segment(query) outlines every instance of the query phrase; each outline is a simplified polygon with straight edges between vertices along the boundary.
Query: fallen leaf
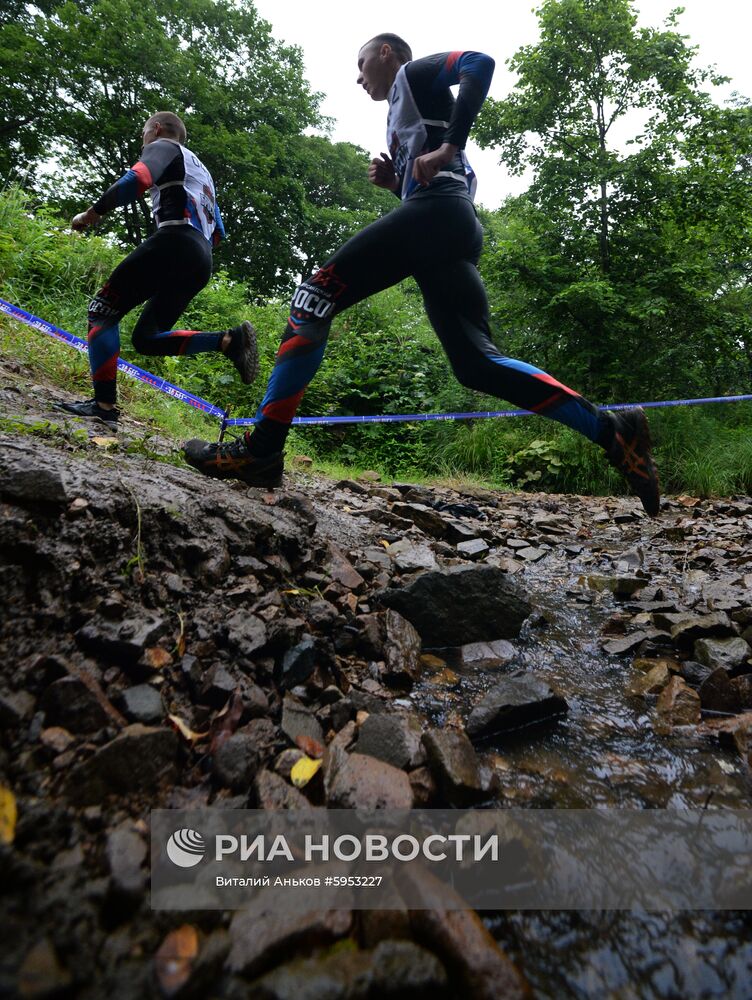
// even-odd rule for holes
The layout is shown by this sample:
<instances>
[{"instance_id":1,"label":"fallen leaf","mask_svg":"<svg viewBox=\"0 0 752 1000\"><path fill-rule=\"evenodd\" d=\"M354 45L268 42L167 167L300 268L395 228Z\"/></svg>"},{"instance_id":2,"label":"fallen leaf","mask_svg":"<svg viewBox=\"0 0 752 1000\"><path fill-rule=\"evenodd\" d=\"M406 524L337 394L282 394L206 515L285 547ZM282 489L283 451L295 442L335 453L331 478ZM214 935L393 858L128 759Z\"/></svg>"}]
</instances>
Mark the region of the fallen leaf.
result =
<instances>
[{"instance_id":1,"label":"fallen leaf","mask_svg":"<svg viewBox=\"0 0 752 1000\"><path fill-rule=\"evenodd\" d=\"M298 788L304 787L311 780L321 767L324 762L320 759L311 759L310 757L304 756L294 764L291 770L291 779L294 786Z\"/></svg>"},{"instance_id":2,"label":"fallen leaf","mask_svg":"<svg viewBox=\"0 0 752 1000\"><path fill-rule=\"evenodd\" d=\"M168 719L176 730L189 742L194 743L208 737L209 731L198 733L189 728L185 722L177 716L170 714Z\"/></svg>"},{"instance_id":3,"label":"fallen leaf","mask_svg":"<svg viewBox=\"0 0 752 1000\"><path fill-rule=\"evenodd\" d=\"M159 670L166 666L171 665L173 661L171 654L163 648L158 646L146 648L144 657L147 664L154 670Z\"/></svg>"},{"instance_id":4,"label":"fallen leaf","mask_svg":"<svg viewBox=\"0 0 752 1000\"><path fill-rule=\"evenodd\" d=\"M301 734L296 737L295 743L302 751L310 757L317 759L322 758L325 752L325 748L315 739L307 735Z\"/></svg>"},{"instance_id":5,"label":"fallen leaf","mask_svg":"<svg viewBox=\"0 0 752 1000\"><path fill-rule=\"evenodd\" d=\"M354 614L357 610L358 600L357 596L349 592L345 597L345 601L347 605Z\"/></svg>"},{"instance_id":6,"label":"fallen leaf","mask_svg":"<svg viewBox=\"0 0 752 1000\"><path fill-rule=\"evenodd\" d=\"M95 436L90 439L97 447L108 449L117 446L118 442L118 439L113 437L103 437Z\"/></svg>"},{"instance_id":7,"label":"fallen leaf","mask_svg":"<svg viewBox=\"0 0 752 1000\"><path fill-rule=\"evenodd\" d=\"M390 544L389 542L383 539L382 539L378 541L386 549L388 549Z\"/></svg>"},{"instance_id":8,"label":"fallen leaf","mask_svg":"<svg viewBox=\"0 0 752 1000\"><path fill-rule=\"evenodd\" d=\"M155 956L155 967L156 977L162 992L165 996L170 997L177 993L190 977L194 961L198 953L199 939L197 929L191 925L184 925L169 933L162 943Z\"/></svg>"},{"instance_id":9,"label":"fallen leaf","mask_svg":"<svg viewBox=\"0 0 752 1000\"><path fill-rule=\"evenodd\" d=\"M211 752L213 755L238 728L244 707L243 701L239 688L236 688L221 712L216 716L211 728Z\"/></svg>"},{"instance_id":10,"label":"fallen leaf","mask_svg":"<svg viewBox=\"0 0 752 1000\"><path fill-rule=\"evenodd\" d=\"M692 508L698 506L700 502L699 498L688 496L690 495L680 495L675 498L677 502L683 506L688 508Z\"/></svg>"},{"instance_id":11,"label":"fallen leaf","mask_svg":"<svg viewBox=\"0 0 752 1000\"><path fill-rule=\"evenodd\" d=\"M15 797L10 789L4 786L0 785L0 843L8 845L14 841L17 818L17 807Z\"/></svg>"}]
</instances>

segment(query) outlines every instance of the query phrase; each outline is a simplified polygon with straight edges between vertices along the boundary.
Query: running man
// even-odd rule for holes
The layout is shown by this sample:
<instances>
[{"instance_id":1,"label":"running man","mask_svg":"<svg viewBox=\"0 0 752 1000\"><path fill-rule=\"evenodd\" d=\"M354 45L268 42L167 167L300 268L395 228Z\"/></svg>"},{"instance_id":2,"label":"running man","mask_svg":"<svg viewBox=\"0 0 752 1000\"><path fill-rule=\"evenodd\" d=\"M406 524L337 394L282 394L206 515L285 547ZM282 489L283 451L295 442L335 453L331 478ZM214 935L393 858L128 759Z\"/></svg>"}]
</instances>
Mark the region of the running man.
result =
<instances>
[{"instance_id":1,"label":"running man","mask_svg":"<svg viewBox=\"0 0 752 1000\"><path fill-rule=\"evenodd\" d=\"M413 61L409 45L395 34L379 34L367 42L358 53L358 82L374 101L388 101L387 152L371 161L368 180L395 193L402 204L351 238L326 264L303 281L294 293L289 318L253 432L227 444L191 440L184 446L187 461L205 474L220 478L238 478L252 485L272 487L281 483L283 464L282 451L291 422L305 390L320 365L333 317L357 302L412 275L422 291L426 312L461 384L566 424L603 448L610 463L621 471L651 516L659 511L659 489L646 418L638 407L615 414L601 410L536 366L501 355L490 338L488 298L476 267L484 238L473 204L475 178L463 151L469 132L488 91L495 64L489 56L473 51L444 53ZM460 84L456 101L449 87Z\"/></svg>"},{"instance_id":2,"label":"running man","mask_svg":"<svg viewBox=\"0 0 752 1000\"><path fill-rule=\"evenodd\" d=\"M88 306L88 352L94 390L93 400L57 404L60 408L81 417L94 417L116 428L119 414L116 404L116 378L120 344L119 323L134 307L147 302L132 333L133 347L142 354L163 356L222 351L235 366L244 384L254 381L258 366L255 329L247 321L230 330L211 333L171 329L188 304L208 282L212 272L212 249L225 235L216 199L212 176L196 156L185 146L186 130L181 118L170 112L159 112L148 119L143 130L143 148L140 158L90 209L73 217L72 229L80 231L99 222L102 216L117 207L130 203L148 189L158 230L121 262Z\"/></svg>"}]
</instances>

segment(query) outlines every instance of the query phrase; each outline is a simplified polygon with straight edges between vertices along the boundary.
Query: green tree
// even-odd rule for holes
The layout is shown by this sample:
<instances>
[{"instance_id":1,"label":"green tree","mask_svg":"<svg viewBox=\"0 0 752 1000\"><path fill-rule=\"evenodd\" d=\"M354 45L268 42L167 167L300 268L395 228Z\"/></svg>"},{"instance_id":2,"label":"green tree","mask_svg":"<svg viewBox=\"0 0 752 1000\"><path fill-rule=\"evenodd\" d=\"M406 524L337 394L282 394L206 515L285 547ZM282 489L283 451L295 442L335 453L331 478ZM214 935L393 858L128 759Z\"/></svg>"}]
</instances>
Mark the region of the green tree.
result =
<instances>
[{"instance_id":1,"label":"green tree","mask_svg":"<svg viewBox=\"0 0 752 1000\"><path fill-rule=\"evenodd\" d=\"M715 267L703 259L711 243L721 241L733 256L744 255L748 241L748 208L735 218L730 205L749 204L749 175L740 158L749 145L744 109L733 115L714 106L702 87L722 78L693 66L695 51L677 29L679 9L670 14L664 30L639 27L631 0L546 0L539 10L541 41L520 50L510 62L519 79L507 100L486 102L476 133L481 144L496 147L513 172L532 167L535 177L526 197L509 203L502 212L506 260L492 250L486 272L508 283L514 271L523 288L524 307L516 303L529 341L545 344L545 353L561 360L565 368L551 366L589 392L605 397L642 392L652 382L663 392L726 383L739 368L740 322L730 324L722 303L730 289L728 264L715 252ZM509 247L510 232L524 240ZM722 237L716 227L721 216L726 226ZM708 209L718 200L728 208Z\"/></svg>"}]
</instances>

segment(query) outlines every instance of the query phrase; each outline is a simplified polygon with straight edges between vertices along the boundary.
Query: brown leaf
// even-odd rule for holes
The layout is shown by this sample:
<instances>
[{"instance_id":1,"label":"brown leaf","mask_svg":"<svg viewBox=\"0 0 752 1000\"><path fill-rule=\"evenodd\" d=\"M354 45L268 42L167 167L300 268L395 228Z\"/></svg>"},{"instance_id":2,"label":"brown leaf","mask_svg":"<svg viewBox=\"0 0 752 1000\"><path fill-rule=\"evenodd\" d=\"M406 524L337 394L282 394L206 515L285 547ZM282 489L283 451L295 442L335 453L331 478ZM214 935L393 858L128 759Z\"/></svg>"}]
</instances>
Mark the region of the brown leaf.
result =
<instances>
[{"instance_id":1,"label":"brown leaf","mask_svg":"<svg viewBox=\"0 0 752 1000\"><path fill-rule=\"evenodd\" d=\"M198 931L191 925L184 925L169 933L162 943L155 956L155 967L156 977L163 995L171 997L187 982L190 977L195 959L198 953L199 945Z\"/></svg>"},{"instance_id":2,"label":"brown leaf","mask_svg":"<svg viewBox=\"0 0 752 1000\"><path fill-rule=\"evenodd\" d=\"M238 728L243 711L244 705L239 686L233 693L224 708L216 717L211 728L211 753L214 754L219 748Z\"/></svg>"},{"instance_id":3,"label":"brown leaf","mask_svg":"<svg viewBox=\"0 0 752 1000\"><path fill-rule=\"evenodd\" d=\"M155 670L159 670L166 666L171 665L173 661L171 654L163 648L158 646L146 648L144 658L149 667Z\"/></svg>"},{"instance_id":4,"label":"brown leaf","mask_svg":"<svg viewBox=\"0 0 752 1000\"><path fill-rule=\"evenodd\" d=\"M307 735L301 734L296 737L295 742L298 747L308 756L315 759L319 759L323 757L326 749L315 739Z\"/></svg>"}]
</instances>

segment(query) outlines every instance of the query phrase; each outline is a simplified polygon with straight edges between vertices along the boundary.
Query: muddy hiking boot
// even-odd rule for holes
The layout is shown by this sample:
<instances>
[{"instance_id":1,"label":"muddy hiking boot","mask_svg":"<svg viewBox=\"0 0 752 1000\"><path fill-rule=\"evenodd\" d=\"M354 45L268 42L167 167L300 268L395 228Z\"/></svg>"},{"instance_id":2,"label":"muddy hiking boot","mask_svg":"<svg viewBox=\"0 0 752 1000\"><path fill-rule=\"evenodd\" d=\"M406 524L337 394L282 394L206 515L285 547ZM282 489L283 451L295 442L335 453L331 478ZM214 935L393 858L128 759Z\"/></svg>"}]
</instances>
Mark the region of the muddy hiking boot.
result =
<instances>
[{"instance_id":1,"label":"muddy hiking boot","mask_svg":"<svg viewBox=\"0 0 752 1000\"><path fill-rule=\"evenodd\" d=\"M245 321L238 326L227 331L231 338L230 343L224 353L236 368L244 384L252 383L258 373L259 363L256 330L250 322Z\"/></svg>"},{"instance_id":2,"label":"muddy hiking boot","mask_svg":"<svg viewBox=\"0 0 752 1000\"><path fill-rule=\"evenodd\" d=\"M609 411L609 415L614 425L614 437L606 452L609 463L625 477L632 491L641 501L644 509L652 517L658 516L660 504L660 488L657 470L652 455L649 427L643 410L638 407L616 412Z\"/></svg>"},{"instance_id":3,"label":"muddy hiking boot","mask_svg":"<svg viewBox=\"0 0 752 1000\"><path fill-rule=\"evenodd\" d=\"M255 457L248 451L244 436L234 441L225 443L212 443L197 439L190 440L184 446L184 456L189 465L208 476L221 479L237 479L251 486L272 489L281 485L284 465L282 452L263 457Z\"/></svg>"},{"instance_id":4,"label":"muddy hiking boot","mask_svg":"<svg viewBox=\"0 0 752 1000\"><path fill-rule=\"evenodd\" d=\"M59 402L54 404L56 408L82 418L97 419L103 422L112 429L117 429L119 414L118 408L106 409L100 406L95 399L90 400L71 403L63 402Z\"/></svg>"}]
</instances>

